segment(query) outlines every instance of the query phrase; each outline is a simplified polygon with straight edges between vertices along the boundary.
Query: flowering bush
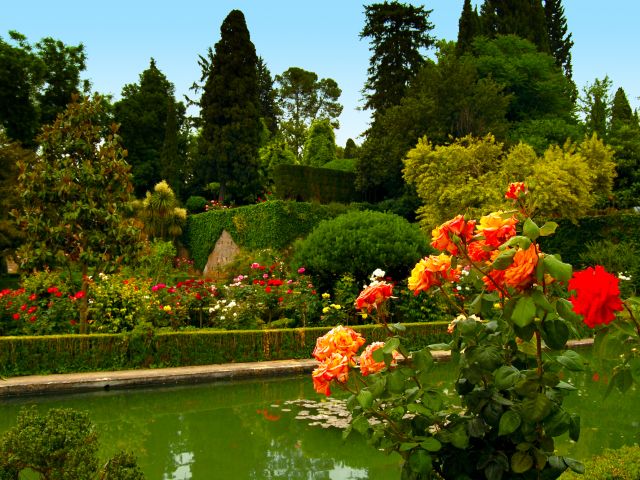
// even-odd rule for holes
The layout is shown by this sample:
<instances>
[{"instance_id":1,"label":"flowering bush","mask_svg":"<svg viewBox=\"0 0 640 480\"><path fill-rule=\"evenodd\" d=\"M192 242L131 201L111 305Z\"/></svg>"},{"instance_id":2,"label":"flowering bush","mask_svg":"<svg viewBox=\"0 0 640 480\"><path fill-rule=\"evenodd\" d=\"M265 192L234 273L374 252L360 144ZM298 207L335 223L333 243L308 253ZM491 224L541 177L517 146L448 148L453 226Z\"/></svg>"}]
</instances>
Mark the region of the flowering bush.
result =
<instances>
[{"instance_id":1,"label":"flowering bush","mask_svg":"<svg viewBox=\"0 0 640 480\"><path fill-rule=\"evenodd\" d=\"M563 407L563 398L576 388L562 380L562 370L581 371L586 363L577 352L566 349L566 344L581 319L590 326L607 325L623 307L618 297L617 278L599 268L573 274L572 267L553 255L542 252L537 243L539 237L553 234L557 225L550 221L540 227L526 215L526 186L511 185L506 196L516 202L517 209L511 212L495 212L477 221L459 216L433 230L433 246L442 252L422 259L413 270L407 286L418 296L437 289L458 313L450 326L451 342L411 352L402 346L402 325L388 323L385 304L393 293L386 285L363 290L357 306L377 316L391 333L386 343L369 345L360 356L357 351L366 341L343 326L318 339L314 357L321 363L312 375L316 391L328 395L333 384L352 392L347 405L353 417L345 435L355 430L367 436L373 445L387 452L396 451L404 458L402 478L487 479L555 479L567 469L583 472L583 465L570 458L556 455L554 439L564 433L577 442L580 432L580 418ZM430 372L434 364L431 349L450 349L459 371L453 387L459 400L430 384ZM619 384L638 378L640 361L636 347L629 347L623 365L617 365ZM630 307L628 322L622 322L620 342L640 330ZM457 283L463 279L474 284L479 294L460 300Z\"/></svg>"}]
</instances>

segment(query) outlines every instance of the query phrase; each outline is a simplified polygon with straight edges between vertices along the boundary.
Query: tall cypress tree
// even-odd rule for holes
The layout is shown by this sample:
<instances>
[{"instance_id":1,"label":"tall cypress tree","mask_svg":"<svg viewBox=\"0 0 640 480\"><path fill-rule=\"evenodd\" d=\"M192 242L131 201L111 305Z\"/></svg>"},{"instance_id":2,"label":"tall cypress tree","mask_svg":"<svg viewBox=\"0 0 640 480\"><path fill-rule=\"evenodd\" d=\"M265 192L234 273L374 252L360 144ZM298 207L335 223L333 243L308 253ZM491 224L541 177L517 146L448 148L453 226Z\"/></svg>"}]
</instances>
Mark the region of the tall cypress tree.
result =
<instances>
[{"instance_id":1,"label":"tall cypress tree","mask_svg":"<svg viewBox=\"0 0 640 480\"><path fill-rule=\"evenodd\" d=\"M425 61L421 51L434 45L434 38L429 35L434 25L427 20L432 10L425 10L423 6L418 7L394 1L386 2L365 6L366 23L360 34L360 38L370 38L372 54L368 71L368 78L364 88L365 108L381 113L389 107L399 104L410 81L416 74Z\"/></svg>"},{"instance_id":2,"label":"tall cypress tree","mask_svg":"<svg viewBox=\"0 0 640 480\"><path fill-rule=\"evenodd\" d=\"M258 155L262 130L258 81L258 59L254 45L251 41L243 13L238 10L232 10L221 25L221 39L215 44L214 53L200 102L202 126L200 149L206 161L202 172L195 172L207 182L217 181L220 185L219 194L219 201L232 200L239 202L248 202L253 200L259 192Z\"/></svg>"},{"instance_id":3,"label":"tall cypress tree","mask_svg":"<svg viewBox=\"0 0 640 480\"><path fill-rule=\"evenodd\" d=\"M562 68L567 78L572 79L571 49L574 43L571 38L572 34L568 32L567 24L561 0L545 0L544 10L545 10L546 25L548 36L549 50L556 60L556 64Z\"/></svg>"},{"instance_id":4,"label":"tall cypress tree","mask_svg":"<svg viewBox=\"0 0 640 480\"><path fill-rule=\"evenodd\" d=\"M457 53L460 55L466 52L470 51L472 42L474 37L480 34L479 16L476 10L472 8L470 0L465 0L459 22L459 28L456 49Z\"/></svg>"}]
</instances>

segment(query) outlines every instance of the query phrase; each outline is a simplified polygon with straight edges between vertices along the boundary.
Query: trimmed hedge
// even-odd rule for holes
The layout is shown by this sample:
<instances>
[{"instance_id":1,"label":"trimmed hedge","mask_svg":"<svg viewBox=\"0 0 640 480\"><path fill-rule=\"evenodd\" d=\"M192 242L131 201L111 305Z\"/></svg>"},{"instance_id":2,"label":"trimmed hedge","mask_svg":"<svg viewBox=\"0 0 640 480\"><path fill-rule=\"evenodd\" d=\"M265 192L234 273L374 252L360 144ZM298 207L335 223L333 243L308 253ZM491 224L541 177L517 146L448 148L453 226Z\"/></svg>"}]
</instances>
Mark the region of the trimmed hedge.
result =
<instances>
[{"instance_id":1,"label":"trimmed hedge","mask_svg":"<svg viewBox=\"0 0 640 480\"><path fill-rule=\"evenodd\" d=\"M222 210L216 210L188 216L183 240L190 253L196 268L203 270L208 258L223 230L227 230L238 246L250 249L282 249L292 244L295 239L306 236L320 221L332 218L350 210L348 206L335 204L327 206L309 203L274 200L254 205Z\"/></svg>"},{"instance_id":2,"label":"trimmed hedge","mask_svg":"<svg viewBox=\"0 0 640 480\"><path fill-rule=\"evenodd\" d=\"M618 214L612 215L580 218L577 226L568 221L562 220L558 221L559 227L554 235L540 239L541 247L547 252L561 255L563 260L575 266L580 266L580 254L586 251L586 243L608 239L616 243L627 242L640 247L640 215L632 214Z\"/></svg>"},{"instance_id":3,"label":"trimmed hedge","mask_svg":"<svg viewBox=\"0 0 640 480\"><path fill-rule=\"evenodd\" d=\"M331 327L317 327L294 329L238 331L199 331L165 332L142 334L67 335L26 337L0 337L0 375L5 377L25 375L95 371L112 371L132 369L188 366L212 364L310 358L317 338L327 332ZM408 349L415 350L432 343L447 341L447 322L407 324L404 337ZM384 328L378 325L353 326L370 342L384 340L387 334Z\"/></svg>"},{"instance_id":4,"label":"trimmed hedge","mask_svg":"<svg viewBox=\"0 0 640 480\"><path fill-rule=\"evenodd\" d=\"M298 165L281 164L274 167L274 178L276 194L280 199L288 199L300 201L315 201L323 203L337 202L342 203L349 203L360 200L361 196L355 191L355 173L336 169Z\"/></svg>"}]
</instances>

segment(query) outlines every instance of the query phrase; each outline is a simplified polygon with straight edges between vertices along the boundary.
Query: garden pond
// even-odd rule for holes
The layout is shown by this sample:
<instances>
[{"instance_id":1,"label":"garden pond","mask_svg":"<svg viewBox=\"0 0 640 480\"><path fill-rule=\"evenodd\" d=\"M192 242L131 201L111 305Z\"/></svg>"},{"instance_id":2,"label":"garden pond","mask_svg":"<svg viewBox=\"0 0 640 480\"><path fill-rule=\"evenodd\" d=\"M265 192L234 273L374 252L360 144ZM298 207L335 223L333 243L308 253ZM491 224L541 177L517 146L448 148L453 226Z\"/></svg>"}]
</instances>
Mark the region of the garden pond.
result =
<instances>
[{"instance_id":1,"label":"garden pond","mask_svg":"<svg viewBox=\"0 0 640 480\"><path fill-rule=\"evenodd\" d=\"M66 407L87 411L97 427L104 459L121 449L133 451L148 479L176 480L221 478L234 479L273 479L277 478L317 480L367 479L398 480L400 470L400 456L387 456L374 450L355 432L344 442L337 424L344 423L344 413L338 401L314 393L310 376L291 377L145 389L110 391L59 396L0 399L0 433L14 425L18 411L22 406L37 404L42 411L49 408ZM581 439L576 444L563 437L559 445L560 452L582 460L605 449L640 442L640 392L637 388L624 395L614 392L605 399L606 377L592 373L569 379L580 388L565 401L566 409L580 413L582 424ZM436 368L433 375L434 384L446 389L451 385L452 366L445 362Z\"/></svg>"}]
</instances>

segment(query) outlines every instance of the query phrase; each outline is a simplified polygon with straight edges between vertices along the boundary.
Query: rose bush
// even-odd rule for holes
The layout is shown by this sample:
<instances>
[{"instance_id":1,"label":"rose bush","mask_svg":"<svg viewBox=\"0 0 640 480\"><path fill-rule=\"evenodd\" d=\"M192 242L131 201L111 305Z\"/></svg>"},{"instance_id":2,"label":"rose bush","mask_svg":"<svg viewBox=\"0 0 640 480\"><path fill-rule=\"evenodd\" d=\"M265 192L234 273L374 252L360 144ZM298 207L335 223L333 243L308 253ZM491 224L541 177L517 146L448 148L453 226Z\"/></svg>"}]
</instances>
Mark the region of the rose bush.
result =
<instances>
[{"instance_id":1,"label":"rose bush","mask_svg":"<svg viewBox=\"0 0 640 480\"><path fill-rule=\"evenodd\" d=\"M631 306L626 320L608 325L623 307L618 297L617 278L598 267L574 274L571 266L555 256L541 251L537 239L554 233L557 225L550 221L539 227L527 214L527 189L522 183L509 186L506 197L513 200L516 208L510 212L495 212L476 221L459 216L433 230L433 246L443 253L423 258L412 271L408 286L417 295L425 295L437 290L459 314L450 325L451 342L409 352L402 344L402 325L388 323L384 304L392 295L390 289L364 289L359 307L376 314L390 333L385 345L371 344L359 356L354 347L365 342L344 328L333 330L319 339L314 355L320 364L313 374L314 388L327 396L333 384L352 392L347 404L352 416L345 437L355 430L368 437L374 446L387 452L398 452L404 459L402 479L442 478L447 479L556 479L566 470L583 471L582 463L555 453L555 438L566 433L575 442L580 436L580 418L563 407L563 399L576 388L562 379L565 371L584 371L586 363L577 352L567 348L567 342L582 320L589 326L620 325L616 344L628 345L613 381L622 389L640 375L637 340L629 343L629 338L640 331ZM430 372L434 365L432 349L449 350L459 372L449 394L430 383ZM470 284L478 293L470 297L461 295L460 281ZM350 343L335 341L336 336L353 339Z\"/></svg>"}]
</instances>

